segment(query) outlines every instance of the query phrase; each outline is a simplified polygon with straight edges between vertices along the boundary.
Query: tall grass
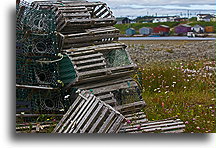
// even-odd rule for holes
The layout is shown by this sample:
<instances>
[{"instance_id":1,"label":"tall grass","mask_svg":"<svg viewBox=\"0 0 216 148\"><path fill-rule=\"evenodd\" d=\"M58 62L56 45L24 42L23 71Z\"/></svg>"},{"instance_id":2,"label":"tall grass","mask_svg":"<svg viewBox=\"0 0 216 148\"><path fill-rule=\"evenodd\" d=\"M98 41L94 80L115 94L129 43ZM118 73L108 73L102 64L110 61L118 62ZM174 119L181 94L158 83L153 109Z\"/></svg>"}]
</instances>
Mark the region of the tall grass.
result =
<instances>
[{"instance_id":1,"label":"tall grass","mask_svg":"<svg viewBox=\"0 0 216 148\"><path fill-rule=\"evenodd\" d=\"M193 62L177 62L160 64L158 63L153 64L142 67L139 68L139 73L135 76L140 83L142 87L143 91L142 95L144 100L147 104L145 111L147 115L149 120L156 120L168 118L173 117L177 117L184 121L186 125L186 132L203 133L216 132L215 127L215 83L214 79L215 77L215 71L211 69L215 66L213 61L209 63L201 61L195 61Z\"/></svg>"}]
</instances>

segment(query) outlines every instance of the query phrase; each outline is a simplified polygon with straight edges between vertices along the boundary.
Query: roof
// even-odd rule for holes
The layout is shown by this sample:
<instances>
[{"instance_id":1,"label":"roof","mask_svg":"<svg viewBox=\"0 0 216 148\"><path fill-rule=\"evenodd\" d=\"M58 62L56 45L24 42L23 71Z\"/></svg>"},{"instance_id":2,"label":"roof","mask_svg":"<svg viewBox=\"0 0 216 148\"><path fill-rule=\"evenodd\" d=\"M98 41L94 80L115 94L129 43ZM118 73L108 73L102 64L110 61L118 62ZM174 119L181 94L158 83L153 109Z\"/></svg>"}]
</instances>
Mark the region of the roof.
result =
<instances>
[{"instance_id":1,"label":"roof","mask_svg":"<svg viewBox=\"0 0 216 148\"><path fill-rule=\"evenodd\" d=\"M132 30L136 30L133 28L128 28L125 30L131 29Z\"/></svg>"},{"instance_id":2,"label":"roof","mask_svg":"<svg viewBox=\"0 0 216 148\"><path fill-rule=\"evenodd\" d=\"M141 28L140 29L144 28L147 29L153 29L150 27L143 27Z\"/></svg>"},{"instance_id":3,"label":"roof","mask_svg":"<svg viewBox=\"0 0 216 148\"><path fill-rule=\"evenodd\" d=\"M213 18L216 17L210 14L197 14L197 16L202 16L202 17L207 19L209 18Z\"/></svg>"},{"instance_id":4,"label":"roof","mask_svg":"<svg viewBox=\"0 0 216 148\"><path fill-rule=\"evenodd\" d=\"M179 26L188 27L192 27L190 25L186 24L179 24L181 25L177 25Z\"/></svg>"},{"instance_id":5,"label":"roof","mask_svg":"<svg viewBox=\"0 0 216 148\"><path fill-rule=\"evenodd\" d=\"M200 25L194 25L193 28L205 28Z\"/></svg>"},{"instance_id":6,"label":"roof","mask_svg":"<svg viewBox=\"0 0 216 148\"><path fill-rule=\"evenodd\" d=\"M160 27L169 28L171 27L164 25L159 25Z\"/></svg>"},{"instance_id":7,"label":"roof","mask_svg":"<svg viewBox=\"0 0 216 148\"><path fill-rule=\"evenodd\" d=\"M121 21L125 19L130 19L126 17L118 17L117 19L116 17L116 21Z\"/></svg>"}]
</instances>

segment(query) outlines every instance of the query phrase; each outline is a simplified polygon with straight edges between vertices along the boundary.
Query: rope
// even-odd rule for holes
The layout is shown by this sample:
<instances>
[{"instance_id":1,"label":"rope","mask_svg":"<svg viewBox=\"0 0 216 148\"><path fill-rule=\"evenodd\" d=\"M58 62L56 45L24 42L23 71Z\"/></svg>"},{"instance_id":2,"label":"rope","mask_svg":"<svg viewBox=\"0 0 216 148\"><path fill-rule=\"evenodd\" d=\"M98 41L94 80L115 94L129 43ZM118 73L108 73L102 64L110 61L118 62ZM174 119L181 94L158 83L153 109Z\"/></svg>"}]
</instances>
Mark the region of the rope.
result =
<instances>
[{"instance_id":1,"label":"rope","mask_svg":"<svg viewBox=\"0 0 216 148\"><path fill-rule=\"evenodd\" d=\"M58 62L62 60L64 56L60 53L57 55L60 57L62 57L56 60L48 61L36 60L36 62L43 63L53 63Z\"/></svg>"}]
</instances>

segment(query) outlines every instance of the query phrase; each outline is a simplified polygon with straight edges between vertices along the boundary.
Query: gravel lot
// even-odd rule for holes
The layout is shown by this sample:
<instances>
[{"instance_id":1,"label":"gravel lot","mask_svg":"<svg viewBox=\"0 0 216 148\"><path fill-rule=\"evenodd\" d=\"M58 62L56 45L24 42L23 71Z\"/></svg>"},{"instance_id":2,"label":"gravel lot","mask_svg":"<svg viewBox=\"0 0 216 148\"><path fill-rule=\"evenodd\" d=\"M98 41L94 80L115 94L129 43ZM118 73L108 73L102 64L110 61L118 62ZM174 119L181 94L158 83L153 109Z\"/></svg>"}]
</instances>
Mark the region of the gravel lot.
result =
<instances>
[{"instance_id":1,"label":"gravel lot","mask_svg":"<svg viewBox=\"0 0 216 148\"><path fill-rule=\"evenodd\" d=\"M215 41L120 41L125 43L128 47L127 46L127 50L131 56L132 60L136 63L142 64L147 64L152 62L173 61L177 61L181 60L185 61L192 60L215 60Z\"/></svg>"}]
</instances>

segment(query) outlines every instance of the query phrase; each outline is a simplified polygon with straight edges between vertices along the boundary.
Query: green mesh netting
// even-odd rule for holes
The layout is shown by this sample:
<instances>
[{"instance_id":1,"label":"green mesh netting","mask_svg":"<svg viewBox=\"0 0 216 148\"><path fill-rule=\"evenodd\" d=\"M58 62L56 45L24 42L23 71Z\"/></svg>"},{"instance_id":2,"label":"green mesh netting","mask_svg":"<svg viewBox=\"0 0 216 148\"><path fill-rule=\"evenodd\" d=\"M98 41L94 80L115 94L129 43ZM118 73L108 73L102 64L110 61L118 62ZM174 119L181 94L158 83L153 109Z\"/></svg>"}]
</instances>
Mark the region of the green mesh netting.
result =
<instances>
[{"instance_id":1,"label":"green mesh netting","mask_svg":"<svg viewBox=\"0 0 216 148\"><path fill-rule=\"evenodd\" d=\"M126 51L123 49L119 50L113 50L108 53L107 53L105 58L107 63L108 63L108 67L114 67L127 65L131 64Z\"/></svg>"},{"instance_id":2,"label":"green mesh netting","mask_svg":"<svg viewBox=\"0 0 216 148\"><path fill-rule=\"evenodd\" d=\"M59 81L58 64L57 62L47 62L49 63L40 62L40 59L34 59L19 57L17 57L16 68L16 82L17 84L28 85L46 86L57 87L59 86L58 79Z\"/></svg>"},{"instance_id":3,"label":"green mesh netting","mask_svg":"<svg viewBox=\"0 0 216 148\"><path fill-rule=\"evenodd\" d=\"M64 109L63 101L61 92L58 90L45 90L31 89L17 88L16 91L16 96L17 106L16 104L17 109L17 113L22 112L29 112L40 113L47 112L52 111L50 112L56 111L54 112L59 112L63 109Z\"/></svg>"}]
</instances>

